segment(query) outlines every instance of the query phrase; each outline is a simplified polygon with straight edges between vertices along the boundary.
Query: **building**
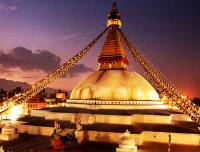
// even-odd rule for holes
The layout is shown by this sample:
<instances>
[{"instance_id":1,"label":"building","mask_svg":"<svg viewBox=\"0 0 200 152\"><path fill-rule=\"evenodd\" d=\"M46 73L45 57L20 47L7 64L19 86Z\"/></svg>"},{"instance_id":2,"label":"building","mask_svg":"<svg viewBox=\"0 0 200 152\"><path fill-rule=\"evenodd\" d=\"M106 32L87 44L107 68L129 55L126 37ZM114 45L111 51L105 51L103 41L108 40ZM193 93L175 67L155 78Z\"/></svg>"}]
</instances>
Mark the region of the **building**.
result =
<instances>
[{"instance_id":1,"label":"building","mask_svg":"<svg viewBox=\"0 0 200 152\"><path fill-rule=\"evenodd\" d=\"M55 93L46 93L45 101L46 101L47 106L57 105L56 104L56 97Z\"/></svg>"},{"instance_id":2,"label":"building","mask_svg":"<svg viewBox=\"0 0 200 152\"><path fill-rule=\"evenodd\" d=\"M41 95L36 95L36 96L26 102L27 110L28 115L31 115L31 111L34 109L39 109L47 107L46 106L46 102L43 96Z\"/></svg>"},{"instance_id":3,"label":"building","mask_svg":"<svg viewBox=\"0 0 200 152\"><path fill-rule=\"evenodd\" d=\"M56 91L58 92L52 93L46 93L45 98L45 100L47 104L47 106L55 106L60 105L64 102L69 98L68 92L60 90Z\"/></svg>"},{"instance_id":4,"label":"building","mask_svg":"<svg viewBox=\"0 0 200 152\"><path fill-rule=\"evenodd\" d=\"M56 97L56 102L59 103L65 102L69 97L68 94L68 92L60 90L59 89L56 93L55 91Z\"/></svg>"}]
</instances>

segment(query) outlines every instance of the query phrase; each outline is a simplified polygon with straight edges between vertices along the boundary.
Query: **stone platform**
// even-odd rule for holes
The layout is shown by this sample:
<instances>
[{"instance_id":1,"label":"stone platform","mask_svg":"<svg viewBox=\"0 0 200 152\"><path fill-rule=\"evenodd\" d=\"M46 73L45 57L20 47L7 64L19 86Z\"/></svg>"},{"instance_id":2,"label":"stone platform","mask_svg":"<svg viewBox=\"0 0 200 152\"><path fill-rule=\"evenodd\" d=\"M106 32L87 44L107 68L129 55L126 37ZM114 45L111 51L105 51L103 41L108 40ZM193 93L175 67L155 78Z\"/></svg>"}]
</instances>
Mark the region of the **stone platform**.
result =
<instances>
[{"instance_id":1,"label":"stone platform","mask_svg":"<svg viewBox=\"0 0 200 152\"><path fill-rule=\"evenodd\" d=\"M138 108L114 109L90 109L77 106L78 107L74 107L75 103L71 108L69 103L68 106L56 107L51 107L42 109L32 110L32 116L28 116L19 118L13 125L17 128L19 133L24 134L37 135L41 135L50 137L54 129L54 121L59 119L60 125L62 129L61 135L74 132L76 128L76 123L77 119L81 119L82 128L83 130L81 136L84 142L90 142L92 141L97 142L118 143L119 137L128 129L131 134L130 136L135 139L136 146L138 146L138 152L139 150L139 146L142 146L145 142L167 144L169 140L169 133L171 136L171 144L174 144L200 146L200 132L198 128L200 126L191 121L188 116L177 110L166 108L164 109L165 105L160 108L150 105L133 105ZM81 106L87 106L86 104ZM5 122L2 120L2 124Z\"/></svg>"},{"instance_id":2,"label":"stone platform","mask_svg":"<svg viewBox=\"0 0 200 152\"><path fill-rule=\"evenodd\" d=\"M35 110L32 111L33 116L29 116L20 118L16 121L16 128L18 128L19 133L25 133L39 135L43 135L50 136L53 131L54 127L54 121L59 119L60 125L63 130L61 134L65 135L67 133L75 131L76 127L75 120L80 117L81 121L83 130L82 138L86 141L104 141L113 143L117 143L120 135L127 129L131 132L131 135L135 140L137 146L143 144L143 142L151 142L168 143L168 137L170 133L172 140L170 141L174 144L179 144L199 146L200 142L199 136L200 132L198 128L200 126L193 122L185 115L179 111L171 109L129 109L130 110L121 109L115 110L117 109L89 109L70 107L54 107L50 108L47 108ZM189 141L186 139L190 139Z\"/></svg>"}]
</instances>

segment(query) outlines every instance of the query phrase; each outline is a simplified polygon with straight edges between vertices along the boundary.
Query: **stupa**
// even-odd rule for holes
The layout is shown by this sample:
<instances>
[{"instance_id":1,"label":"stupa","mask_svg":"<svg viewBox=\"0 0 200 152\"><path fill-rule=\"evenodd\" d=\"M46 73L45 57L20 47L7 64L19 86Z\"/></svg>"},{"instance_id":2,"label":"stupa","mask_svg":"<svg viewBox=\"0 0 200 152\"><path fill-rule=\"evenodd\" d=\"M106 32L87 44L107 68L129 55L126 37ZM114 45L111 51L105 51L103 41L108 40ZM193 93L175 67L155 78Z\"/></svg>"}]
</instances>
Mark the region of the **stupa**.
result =
<instances>
[{"instance_id":1,"label":"stupa","mask_svg":"<svg viewBox=\"0 0 200 152\"><path fill-rule=\"evenodd\" d=\"M80 103L99 104L103 105L106 104L120 104L118 105L125 104L133 104L137 101L143 101L143 103L148 102L149 104L153 101L154 104L156 102L161 103L158 95L154 88L141 76L137 73L133 71L129 71L127 70L129 63L130 63L123 45L122 39L118 30L118 28L122 28L121 16L117 8L116 2L114 3L111 11L108 15L107 25L109 29L102 49L99 58L98 56L98 61L99 65L97 71L93 73L86 78L79 84L75 88L72 92L70 98L67 102L74 103Z\"/></svg>"},{"instance_id":2,"label":"stupa","mask_svg":"<svg viewBox=\"0 0 200 152\"><path fill-rule=\"evenodd\" d=\"M0 136L0 139L3 140L7 141L12 140L19 137L19 136L18 132L17 134L14 127L9 123L7 123L2 129Z\"/></svg>"},{"instance_id":3,"label":"stupa","mask_svg":"<svg viewBox=\"0 0 200 152\"><path fill-rule=\"evenodd\" d=\"M137 152L137 146L135 146L135 142L134 138L132 138L130 137L130 133L127 129L121 137L120 136L119 142L119 146L120 147L116 148L116 152Z\"/></svg>"}]
</instances>

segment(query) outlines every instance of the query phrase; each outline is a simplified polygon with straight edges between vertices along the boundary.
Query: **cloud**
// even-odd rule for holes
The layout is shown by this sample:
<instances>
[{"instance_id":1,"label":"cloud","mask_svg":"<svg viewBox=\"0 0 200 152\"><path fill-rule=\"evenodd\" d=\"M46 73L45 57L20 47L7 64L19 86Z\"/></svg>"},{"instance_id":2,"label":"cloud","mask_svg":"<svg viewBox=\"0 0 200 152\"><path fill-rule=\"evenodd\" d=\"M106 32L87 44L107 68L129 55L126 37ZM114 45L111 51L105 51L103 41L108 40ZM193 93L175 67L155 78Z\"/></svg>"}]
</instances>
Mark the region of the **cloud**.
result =
<instances>
[{"instance_id":1,"label":"cloud","mask_svg":"<svg viewBox=\"0 0 200 152\"><path fill-rule=\"evenodd\" d=\"M10 77L13 76L12 71L8 70L9 69L2 67L0 64L0 72L1 76L5 75Z\"/></svg>"},{"instance_id":2,"label":"cloud","mask_svg":"<svg viewBox=\"0 0 200 152\"><path fill-rule=\"evenodd\" d=\"M17 10L17 5L13 4L9 4L5 2L7 1L4 2L0 1L0 10L3 10L10 11L8 10L12 11ZM14 1L13 0L13 2L14 2Z\"/></svg>"},{"instance_id":3,"label":"cloud","mask_svg":"<svg viewBox=\"0 0 200 152\"><path fill-rule=\"evenodd\" d=\"M4 68L10 68L19 67L21 70L26 71L41 70L45 72L50 72L59 67L60 65L61 60L60 57L57 56L46 50L37 50L36 53L34 53L30 50L27 49L23 47L18 47L14 49L11 52L6 54L2 52L0 52L0 65Z\"/></svg>"},{"instance_id":4,"label":"cloud","mask_svg":"<svg viewBox=\"0 0 200 152\"><path fill-rule=\"evenodd\" d=\"M94 70L88 67L87 67L83 64L78 64L76 65L72 68L69 69L66 74L65 73L63 77L76 77L81 73L91 72L94 71Z\"/></svg>"},{"instance_id":5,"label":"cloud","mask_svg":"<svg viewBox=\"0 0 200 152\"><path fill-rule=\"evenodd\" d=\"M17 6L10 6L0 5L0 10L11 10L12 11L17 10Z\"/></svg>"},{"instance_id":6,"label":"cloud","mask_svg":"<svg viewBox=\"0 0 200 152\"><path fill-rule=\"evenodd\" d=\"M63 39L67 41L68 40L73 39L79 36L81 34L77 33L74 33L70 34L63 36Z\"/></svg>"},{"instance_id":7,"label":"cloud","mask_svg":"<svg viewBox=\"0 0 200 152\"><path fill-rule=\"evenodd\" d=\"M25 76L20 78L31 79L35 79L40 77L37 76Z\"/></svg>"},{"instance_id":8,"label":"cloud","mask_svg":"<svg viewBox=\"0 0 200 152\"><path fill-rule=\"evenodd\" d=\"M17 8L17 6L8 6L8 9L12 10L16 10Z\"/></svg>"},{"instance_id":9,"label":"cloud","mask_svg":"<svg viewBox=\"0 0 200 152\"><path fill-rule=\"evenodd\" d=\"M0 66L0 73L6 73L10 72L10 71L4 68L1 68Z\"/></svg>"},{"instance_id":10,"label":"cloud","mask_svg":"<svg viewBox=\"0 0 200 152\"><path fill-rule=\"evenodd\" d=\"M18 68L25 72L28 71L32 72L35 71L39 71L39 70L49 73L58 68L61 64L61 58L56 55L46 50L37 50L36 53L32 52L32 51L27 49L23 47L18 47L14 49L10 51L12 52L6 54L2 52L0 52L0 72L8 74L8 73L12 73L12 71L9 71L9 68ZM76 77L81 73L91 72L94 71L94 70L88 67L87 67L83 64L76 64L72 69L71 67L63 77ZM30 76L29 78L35 77L34 76Z\"/></svg>"}]
</instances>

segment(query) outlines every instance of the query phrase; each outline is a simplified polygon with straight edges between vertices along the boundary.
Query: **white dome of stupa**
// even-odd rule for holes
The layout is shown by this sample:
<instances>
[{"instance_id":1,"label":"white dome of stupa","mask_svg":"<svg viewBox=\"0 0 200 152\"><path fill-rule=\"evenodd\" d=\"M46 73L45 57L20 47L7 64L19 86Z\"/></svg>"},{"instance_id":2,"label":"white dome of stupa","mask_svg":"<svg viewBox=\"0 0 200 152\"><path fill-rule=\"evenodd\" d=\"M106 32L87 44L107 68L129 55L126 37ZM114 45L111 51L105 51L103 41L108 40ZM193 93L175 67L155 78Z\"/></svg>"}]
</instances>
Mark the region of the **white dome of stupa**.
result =
<instances>
[{"instance_id":1,"label":"white dome of stupa","mask_svg":"<svg viewBox=\"0 0 200 152\"><path fill-rule=\"evenodd\" d=\"M70 98L72 100L98 100L117 101L158 101L160 100L156 90L149 84L150 83L137 73L135 72L124 70L99 70L101 71L96 71L90 75L79 84L78 84L72 92Z\"/></svg>"}]
</instances>

